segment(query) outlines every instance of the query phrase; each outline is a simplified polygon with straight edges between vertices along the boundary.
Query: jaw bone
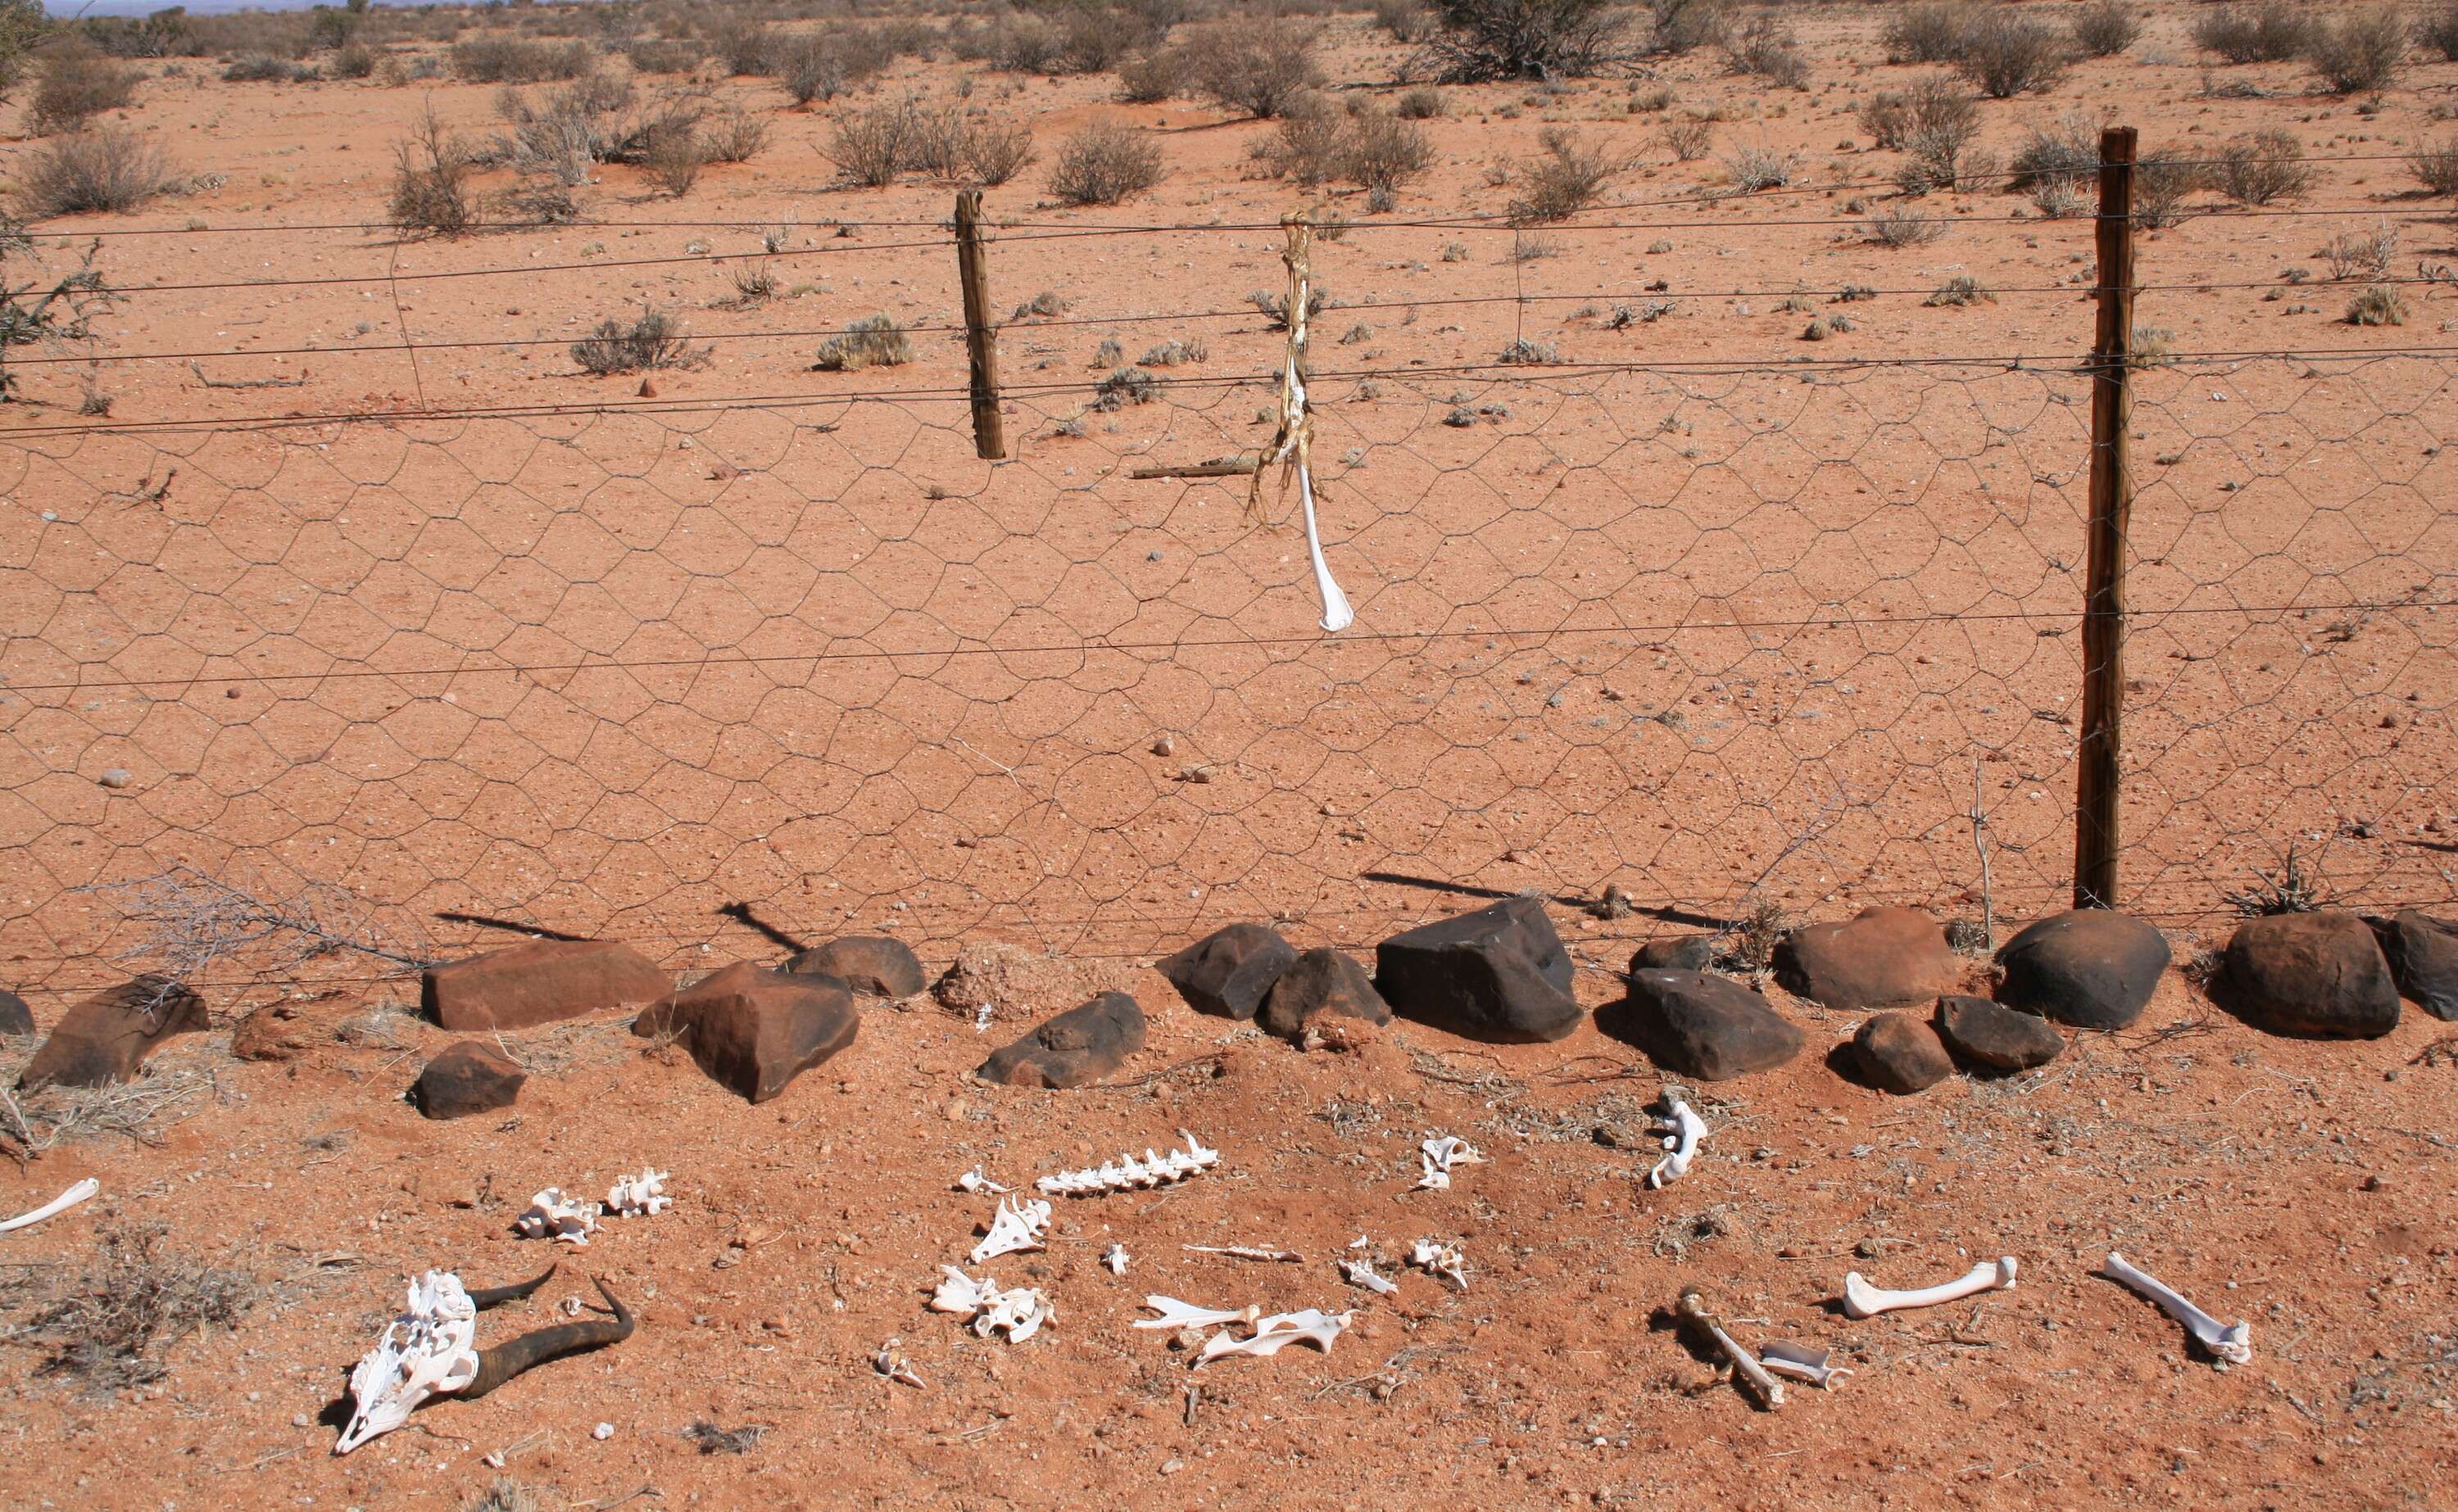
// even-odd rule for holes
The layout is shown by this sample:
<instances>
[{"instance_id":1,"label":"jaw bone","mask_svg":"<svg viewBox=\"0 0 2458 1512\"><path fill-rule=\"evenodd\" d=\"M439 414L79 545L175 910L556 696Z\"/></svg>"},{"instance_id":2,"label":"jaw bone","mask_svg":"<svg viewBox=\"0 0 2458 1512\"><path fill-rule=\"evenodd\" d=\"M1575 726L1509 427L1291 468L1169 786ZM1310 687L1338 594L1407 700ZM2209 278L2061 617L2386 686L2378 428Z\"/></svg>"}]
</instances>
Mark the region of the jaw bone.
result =
<instances>
[{"instance_id":1,"label":"jaw bone","mask_svg":"<svg viewBox=\"0 0 2458 1512\"><path fill-rule=\"evenodd\" d=\"M1963 1277L1928 1288L1909 1291L1887 1291L1871 1286L1856 1272L1847 1274L1844 1286L1845 1315L1857 1319L1868 1318L1889 1311L1936 1305L1989 1290L2011 1289L2015 1284L2018 1266L2015 1257L2010 1255L1980 1263Z\"/></svg>"},{"instance_id":2,"label":"jaw bone","mask_svg":"<svg viewBox=\"0 0 2458 1512\"><path fill-rule=\"evenodd\" d=\"M76 1182L51 1202L19 1215L0 1222L0 1233L30 1228L94 1196L99 1191L99 1183L89 1176Z\"/></svg>"},{"instance_id":3,"label":"jaw bone","mask_svg":"<svg viewBox=\"0 0 2458 1512\"><path fill-rule=\"evenodd\" d=\"M1426 1140L1420 1147L1423 1170L1415 1190L1448 1190L1452 1183L1450 1173L1453 1166L1485 1163L1485 1158L1473 1146L1455 1136L1443 1135Z\"/></svg>"},{"instance_id":4,"label":"jaw bone","mask_svg":"<svg viewBox=\"0 0 2458 1512\"><path fill-rule=\"evenodd\" d=\"M531 1205L514 1221L514 1229L525 1237L549 1237L586 1248L590 1235L598 1230L599 1204L592 1201L568 1197L557 1188L551 1187L534 1194Z\"/></svg>"},{"instance_id":5,"label":"jaw bone","mask_svg":"<svg viewBox=\"0 0 2458 1512\"><path fill-rule=\"evenodd\" d=\"M976 1265L1007 1253L1045 1248L1043 1240L1052 1207L1046 1200L1029 1199L1019 1206L1010 1198L1002 1198L995 1215L986 1227L986 1235L969 1253L970 1262Z\"/></svg>"},{"instance_id":6,"label":"jaw bone","mask_svg":"<svg viewBox=\"0 0 2458 1512\"><path fill-rule=\"evenodd\" d=\"M619 1177L611 1187L604 1206L608 1214L617 1216L654 1215L671 1207L674 1199L665 1193L665 1184L671 1173L644 1167L639 1175Z\"/></svg>"},{"instance_id":7,"label":"jaw bone","mask_svg":"<svg viewBox=\"0 0 2458 1512\"><path fill-rule=\"evenodd\" d=\"M1129 1153L1099 1167L1060 1172L1039 1178L1034 1185L1046 1195L1090 1195L1166 1185L1184 1179L1219 1164L1219 1152L1205 1147L1191 1133L1180 1129L1187 1148L1163 1154L1148 1149L1141 1160Z\"/></svg>"},{"instance_id":8,"label":"jaw bone","mask_svg":"<svg viewBox=\"0 0 2458 1512\"><path fill-rule=\"evenodd\" d=\"M1663 1135L1662 1148L1668 1152L1650 1171L1646 1182L1651 1189L1659 1189L1687 1173L1694 1160L1699 1144L1707 1132L1706 1125L1687 1104L1669 1091L1665 1094L1666 1111L1657 1118Z\"/></svg>"},{"instance_id":9,"label":"jaw bone","mask_svg":"<svg viewBox=\"0 0 2458 1512\"><path fill-rule=\"evenodd\" d=\"M1327 1354L1333 1340L1349 1325L1353 1313L1327 1314L1316 1308L1261 1317L1255 1325L1255 1333L1245 1340L1235 1339L1226 1330L1208 1338L1190 1368L1197 1368L1213 1359L1234 1355L1269 1357L1292 1342L1309 1342Z\"/></svg>"},{"instance_id":10,"label":"jaw bone","mask_svg":"<svg viewBox=\"0 0 2458 1512\"><path fill-rule=\"evenodd\" d=\"M2175 1317L2202 1347L2218 1360L2228 1364L2244 1364L2250 1361L2249 1325L2242 1321L2224 1325L2155 1277L2125 1261L2121 1253L2110 1252L2103 1273L2152 1301Z\"/></svg>"}]
</instances>

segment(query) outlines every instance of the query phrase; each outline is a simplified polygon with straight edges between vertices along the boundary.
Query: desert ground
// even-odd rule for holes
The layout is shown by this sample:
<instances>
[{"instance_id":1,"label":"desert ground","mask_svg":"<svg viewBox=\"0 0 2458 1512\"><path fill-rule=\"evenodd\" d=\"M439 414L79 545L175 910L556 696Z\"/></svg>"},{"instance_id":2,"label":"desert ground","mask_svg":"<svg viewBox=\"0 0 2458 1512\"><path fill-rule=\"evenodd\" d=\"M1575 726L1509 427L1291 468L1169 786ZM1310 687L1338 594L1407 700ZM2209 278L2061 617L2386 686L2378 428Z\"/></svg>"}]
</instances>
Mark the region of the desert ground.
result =
<instances>
[{"instance_id":1,"label":"desert ground","mask_svg":"<svg viewBox=\"0 0 2458 1512\"><path fill-rule=\"evenodd\" d=\"M2153 3L2125 49L1999 99L1946 61L1890 61L1905 6L1728 6L1722 43L1652 50L1646 6L1593 74L1444 83L1414 11L1104 11L1102 64L1018 46L1010 11L592 7L371 14L353 37L247 16L107 63L137 76L74 132L40 114L41 62L0 111L0 174L34 238L4 259L9 292L98 272L88 334L0 348L0 967L37 1032L0 1042L8 1086L74 1004L144 969L180 975L210 1016L115 1088L23 1090L1 1114L0 1217L94 1177L99 1197L0 1240L0 1500L26 1506L1390 1505L1453 1491L1494 1505L2444 1504L2458 1478L2451 1038L2415 1003L2378 1039L2279 1038L2214 1004L2216 954L2262 900L2450 912L2452 829L2452 231L2458 71L2421 26L2390 78L2337 93L2306 55L2232 64L2199 37L2217 7ZM2137 230L2122 906L2164 929L2176 963L2138 1019L2029 1070L1882 1093L1850 1056L1865 1012L1820 1005L1726 955L1808 1045L1781 1067L1702 1084L1613 1033L1635 947L1700 931L1745 942L1900 902L1956 925L1964 990L1989 993L1989 948L2070 898L2089 487L2097 132L2131 125L2175 199ZM965 952L1013 945L1041 965L980 1017L923 996L865 1005L855 1043L753 1106L612 1010L494 1038L530 1077L510 1110L430 1121L401 1095L455 1035L419 1017L416 968L539 934L628 941L677 981L852 933L905 939L933 977ZM1361 959L1395 931L1522 893L1544 900L1593 1019L1550 1044L1486 1045L1410 1019L1312 1052L1190 1008L1153 963L1237 920ZM332 1458L331 1405L423 1270L497 1286L554 1260L546 1291L477 1321L480 1344L548 1322L596 1275L637 1313L636 1332ZM953 1183L973 1167L1007 1184L1173 1142L1188 1129L1224 1158L1182 1185L1058 1204L1047 1248L987 1268L1045 1292L1055 1317L1011 1345L927 1309L991 1207ZM896 121L1032 144L1022 169L982 192L1008 458L976 456L952 207L969 165L848 165ZM1310 456L1326 561L1358 617L1326 634L1294 487L1186 470L1269 448L1288 355L1284 214L1311 217ZM988 1051L1109 986L1141 1004L1149 1043L1093 1086L1037 1091L974 1079ZM1148 1292L1226 1308L1355 1310L1331 1348L1207 1363L1130 1324ZM1763 1412L1670 1316L1688 1282L1744 1337L1815 1340L1856 1373ZM511 1232L536 1190L593 1193L647 1162L677 1199L573 1251ZM143 155L160 190L120 210L45 213L28 188L68 140ZM1915 184L1870 107L1942 78L1970 116L1952 181ZM2115 1249L2253 1336L2252 1361L2223 1368L2097 1267ZM1308 37L1318 78L1257 113L1206 91L1235 42ZM1844 1317L1844 1274L1915 1287L2015 1254L2019 1284L1933 1311ZM1108 125L1161 159L1149 188L1086 204L1052 184L1079 133ZM1361 1234L1386 1260L1433 1235L1467 1256L1467 1288L1404 1267L1385 1298L1332 1268ZM1648 1108L1675 1083L1710 1128L1695 1170L1659 1191ZM403 224L421 140L448 143L470 226ZM1376 189L1336 143L1404 119L1423 155ZM806 100L740 34L760 27L845 73ZM206 917L161 879L206 878L268 905L280 928ZM677 164L648 122L676 110L748 156ZM905 334L902 357L828 367L825 345L877 314ZM1445 1191L1416 1191L1419 1142L1451 1133L1485 1152ZM656 315L671 343L644 369L585 338ZM510 83L482 45L508 40L586 62ZM1979 9L2066 32L2089 7L2033 0ZM1598 172L1579 202L1536 204L1548 166ZM2085 170L2022 171L2041 143L2088 144ZM545 130L594 78L580 147ZM1292 1250L1295 1264L1188 1252L1186 1244ZM2372 8L2312 5L2302 24L2352 28Z\"/></svg>"}]
</instances>

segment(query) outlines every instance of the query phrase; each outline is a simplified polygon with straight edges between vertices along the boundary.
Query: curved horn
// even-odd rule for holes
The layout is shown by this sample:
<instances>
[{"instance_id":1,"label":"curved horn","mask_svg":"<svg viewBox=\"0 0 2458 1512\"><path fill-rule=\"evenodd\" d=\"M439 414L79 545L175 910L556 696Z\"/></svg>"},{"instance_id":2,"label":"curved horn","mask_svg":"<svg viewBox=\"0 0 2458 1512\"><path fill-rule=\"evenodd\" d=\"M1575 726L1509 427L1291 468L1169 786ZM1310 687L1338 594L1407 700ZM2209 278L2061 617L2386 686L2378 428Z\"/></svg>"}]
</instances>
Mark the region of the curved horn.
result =
<instances>
[{"instance_id":1,"label":"curved horn","mask_svg":"<svg viewBox=\"0 0 2458 1512\"><path fill-rule=\"evenodd\" d=\"M541 1288L556 1272L558 1264L551 1263L548 1269L534 1278L499 1287L470 1290L468 1294L475 1309L481 1312L513 1301L525 1299Z\"/></svg>"},{"instance_id":2,"label":"curved horn","mask_svg":"<svg viewBox=\"0 0 2458 1512\"><path fill-rule=\"evenodd\" d=\"M479 1353L476 1375L457 1395L465 1398L478 1398L533 1367L564 1356L608 1346L629 1337L635 1322L627 1308L604 1287L602 1280L592 1277L613 1315L603 1319L587 1319L533 1331Z\"/></svg>"}]
</instances>

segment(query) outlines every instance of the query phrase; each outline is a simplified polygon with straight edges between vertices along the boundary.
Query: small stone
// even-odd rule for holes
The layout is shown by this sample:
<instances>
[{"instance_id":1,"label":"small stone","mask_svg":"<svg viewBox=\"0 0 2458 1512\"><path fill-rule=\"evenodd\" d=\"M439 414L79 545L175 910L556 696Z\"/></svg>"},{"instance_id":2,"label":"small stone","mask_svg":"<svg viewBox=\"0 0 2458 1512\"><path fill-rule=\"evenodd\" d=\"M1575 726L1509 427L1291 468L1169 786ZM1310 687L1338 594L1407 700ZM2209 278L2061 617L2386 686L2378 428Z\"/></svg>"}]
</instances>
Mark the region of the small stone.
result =
<instances>
[{"instance_id":1,"label":"small stone","mask_svg":"<svg viewBox=\"0 0 2458 1512\"><path fill-rule=\"evenodd\" d=\"M0 1036L10 1037L30 1035L35 1032L35 1025L30 1008L20 995L0 989Z\"/></svg>"},{"instance_id":2,"label":"small stone","mask_svg":"<svg viewBox=\"0 0 2458 1512\"><path fill-rule=\"evenodd\" d=\"M133 781L133 774L126 769L115 767L104 771L97 779L100 786L115 790L128 788Z\"/></svg>"},{"instance_id":3,"label":"small stone","mask_svg":"<svg viewBox=\"0 0 2458 1512\"><path fill-rule=\"evenodd\" d=\"M1152 754L1157 756L1167 757L1175 755L1176 747L1174 739L1170 735L1164 735L1155 739L1150 748Z\"/></svg>"},{"instance_id":4,"label":"small stone","mask_svg":"<svg viewBox=\"0 0 2458 1512\"><path fill-rule=\"evenodd\" d=\"M1707 934L1694 934L1652 940L1641 945L1632 958L1629 969L1633 972L1647 969L1671 969L1703 972L1713 969L1715 954L1715 937Z\"/></svg>"},{"instance_id":5,"label":"small stone","mask_svg":"<svg viewBox=\"0 0 2458 1512\"><path fill-rule=\"evenodd\" d=\"M2384 1178L2377 1174L2366 1175L2361 1185L2361 1190L2371 1192L2386 1190L2388 1185Z\"/></svg>"},{"instance_id":6,"label":"small stone","mask_svg":"<svg viewBox=\"0 0 2458 1512\"><path fill-rule=\"evenodd\" d=\"M592 1430L592 1439L602 1441L611 1439L616 1431L611 1422L600 1421Z\"/></svg>"},{"instance_id":7,"label":"small stone","mask_svg":"<svg viewBox=\"0 0 2458 1512\"><path fill-rule=\"evenodd\" d=\"M1904 1013L1881 1013L1864 1022L1853 1040L1854 1054L1862 1070L1871 1083L1889 1092L1906 1095L1922 1091L1953 1074L1953 1064L1937 1033L1927 1024Z\"/></svg>"},{"instance_id":8,"label":"small stone","mask_svg":"<svg viewBox=\"0 0 2458 1512\"><path fill-rule=\"evenodd\" d=\"M903 999L922 993L926 985L922 965L912 950L903 942L888 937L845 937L800 953L787 960L783 969L790 974L810 974L839 978L858 994L887 999Z\"/></svg>"},{"instance_id":9,"label":"small stone","mask_svg":"<svg viewBox=\"0 0 2458 1512\"><path fill-rule=\"evenodd\" d=\"M527 1074L495 1046L476 1040L463 1040L448 1047L428 1062L410 1088L410 1100L428 1119L452 1119L490 1111L514 1105Z\"/></svg>"},{"instance_id":10,"label":"small stone","mask_svg":"<svg viewBox=\"0 0 2458 1512\"><path fill-rule=\"evenodd\" d=\"M1363 967L1345 952L1322 947L1301 953L1274 984L1256 1021L1265 1031L1295 1042L1311 1026L1325 1027L1325 1021L1359 1022L1378 1026L1390 1023L1392 1012Z\"/></svg>"},{"instance_id":11,"label":"small stone","mask_svg":"<svg viewBox=\"0 0 2458 1512\"><path fill-rule=\"evenodd\" d=\"M2055 1059L2066 1046L2061 1033L2044 1019L1982 998L1955 995L1939 1000L1936 1027L1946 1045L1968 1061L1997 1070L2012 1071L2033 1068Z\"/></svg>"}]
</instances>

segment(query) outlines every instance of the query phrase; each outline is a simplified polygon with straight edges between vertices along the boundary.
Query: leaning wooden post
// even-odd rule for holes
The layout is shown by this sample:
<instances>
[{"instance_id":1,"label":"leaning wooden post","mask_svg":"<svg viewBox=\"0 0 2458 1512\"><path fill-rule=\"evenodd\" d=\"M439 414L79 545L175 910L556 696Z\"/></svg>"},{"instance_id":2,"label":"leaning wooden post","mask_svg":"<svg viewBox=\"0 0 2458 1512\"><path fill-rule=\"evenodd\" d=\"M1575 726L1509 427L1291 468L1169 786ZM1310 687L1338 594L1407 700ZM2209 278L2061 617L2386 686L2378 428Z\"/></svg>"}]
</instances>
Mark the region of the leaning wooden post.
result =
<instances>
[{"instance_id":1,"label":"leaning wooden post","mask_svg":"<svg viewBox=\"0 0 2458 1512\"><path fill-rule=\"evenodd\" d=\"M996 461L1008 456L998 393L995 332L991 321L987 272L979 225L981 192L974 188L958 192L955 207L955 223L969 358L970 399L978 457Z\"/></svg>"},{"instance_id":2,"label":"leaning wooden post","mask_svg":"<svg viewBox=\"0 0 2458 1512\"><path fill-rule=\"evenodd\" d=\"M2120 759L2125 622L2124 578L2132 492L2129 452L2131 354L2135 279L2132 208L2137 133L2129 127L2104 130L2100 143L2097 321L2093 353L2087 579L2083 624L2083 701L2078 756L2073 905L2114 908L2118 902L2121 790Z\"/></svg>"}]
</instances>

